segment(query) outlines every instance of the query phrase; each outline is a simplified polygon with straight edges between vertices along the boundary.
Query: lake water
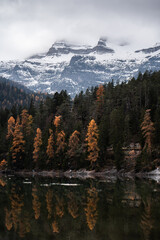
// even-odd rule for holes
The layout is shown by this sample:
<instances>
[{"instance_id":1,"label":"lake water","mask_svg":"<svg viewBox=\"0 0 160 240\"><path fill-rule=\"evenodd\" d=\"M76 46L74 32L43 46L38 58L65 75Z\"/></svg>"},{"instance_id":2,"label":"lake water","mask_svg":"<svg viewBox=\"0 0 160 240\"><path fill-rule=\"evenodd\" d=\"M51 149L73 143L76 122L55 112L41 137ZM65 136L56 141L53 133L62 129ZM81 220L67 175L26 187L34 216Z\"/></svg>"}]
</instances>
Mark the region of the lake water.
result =
<instances>
[{"instance_id":1,"label":"lake water","mask_svg":"<svg viewBox=\"0 0 160 240\"><path fill-rule=\"evenodd\" d=\"M16 240L20 239L39 240L51 240L56 239L63 240L67 239L72 240L77 240L81 239L86 240L140 240L160 240L160 185L152 180L112 180L96 180L92 179L88 180L39 178L26 178L9 176L0 178L0 240Z\"/></svg>"}]
</instances>

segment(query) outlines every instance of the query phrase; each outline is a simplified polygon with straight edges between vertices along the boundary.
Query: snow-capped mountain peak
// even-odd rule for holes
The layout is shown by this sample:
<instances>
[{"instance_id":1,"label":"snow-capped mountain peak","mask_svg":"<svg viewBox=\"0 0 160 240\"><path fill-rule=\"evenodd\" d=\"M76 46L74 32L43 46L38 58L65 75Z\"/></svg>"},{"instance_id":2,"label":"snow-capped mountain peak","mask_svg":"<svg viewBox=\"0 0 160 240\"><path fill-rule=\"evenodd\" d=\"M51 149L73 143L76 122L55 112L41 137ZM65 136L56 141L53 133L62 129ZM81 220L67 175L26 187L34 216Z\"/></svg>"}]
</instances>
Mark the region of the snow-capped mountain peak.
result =
<instances>
[{"instance_id":1,"label":"snow-capped mountain peak","mask_svg":"<svg viewBox=\"0 0 160 240\"><path fill-rule=\"evenodd\" d=\"M55 42L48 51L48 53L38 54L21 61L0 62L0 75L23 84L32 90L52 93L65 89L73 96L77 93L89 87L110 81L113 79L120 82L125 81L134 76L136 77L141 70L142 74L146 70L160 70L160 44L146 49L147 48L135 51L130 51L128 45L117 45L107 41L105 37L99 39L99 40L95 46L81 45L73 44L63 40Z\"/></svg>"},{"instance_id":2,"label":"snow-capped mountain peak","mask_svg":"<svg viewBox=\"0 0 160 240\"><path fill-rule=\"evenodd\" d=\"M114 52L114 50L106 46L106 39L104 38L100 38L100 39L97 44L97 45L93 47L85 45L75 45L67 42L63 40L61 41L56 41L52 46L47 53L48 56L59 56L64 54L68 54L70 53L80 55L85 55L90 54L96 52L97 54L101 54L112 53Z\"/></svg>"},{"instance_id":3,"label":"snow-capped mountain peak","mask_svg":"<svg viewBox=\"0 0 160 240\"><path fill-rule=\"evenodd\" d=\"M135 53L144 52L142 53L148 54L156 52L159 50L160 50L160 43L156 43L153 47L143 49L135 51Z\"/></svg>"}]
</instances>

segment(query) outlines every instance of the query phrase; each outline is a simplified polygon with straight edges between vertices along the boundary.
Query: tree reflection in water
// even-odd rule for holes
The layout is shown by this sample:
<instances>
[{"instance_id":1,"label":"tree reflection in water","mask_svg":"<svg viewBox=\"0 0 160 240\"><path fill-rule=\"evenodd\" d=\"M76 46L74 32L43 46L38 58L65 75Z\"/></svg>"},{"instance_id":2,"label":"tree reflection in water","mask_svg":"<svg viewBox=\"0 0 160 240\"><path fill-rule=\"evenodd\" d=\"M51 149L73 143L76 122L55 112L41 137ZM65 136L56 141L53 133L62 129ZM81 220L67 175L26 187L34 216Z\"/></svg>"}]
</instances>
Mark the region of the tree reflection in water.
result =
<instances>
[{"instance_id":1,"label":"tree reflection in water","mask_svg":"<svg viewBox=\"0 0 160 240\"><path fill-rule=\"evenodd\" d=\"M158 220L160 217L160 189L159 185L153 182L117 181L105 182L107 181L87 180L86 181L76 180L61 179L65 184L60 183L55 179L28 179L28 184L21 178L15 178L11 179L7 178L0 178L0 183L6 183L0 185L0 205L1 203L0 214L1 224L0 239L12 240L27 239L47 239L45 240L55 239L60 240L71 239L97 240L95 239L128 240L160 240L160 228ZM56 183L51 184L54 180L58 183Z\"/></svg>"},{"instance_id":2,"label":"tree reflection in water","mask_svg":"<svg viewBox=\"0 0 160 240\"><path fill-rule=\"evenodd\" d=\"M86 218L87 224L90 230L93 230L94 226L95 227L98 215L97 209L98 195L98 191L97 193L96 188L92 187L91 188L87 190L87 205L85 209Z\"/></svg>"},{"instance_id":3,"label":"tree reflection in water","mask_svg":"<svg viewBox=\"0 0 160 240\"><path fill-rule=\"evenodd\" d=\"M40 216L40 212L41 204L39 200L38 194L38 190L35 185L32 190L32 194L33 200L32 199L33 208L36 221Z\"/></svg>"},{"instance_id":4,"label":"tree reflection in water","mask_svg":"<svg viewBox=\"0 0 160 240\"><path fill-rule=\"evenodd\" d=\"M78 203L75 196L73 192L69 192L67 196L68 196L68 211L75 220L79 215L78 213L79 209Z\"/></svg>"},{"instance_id":5,"label":"tree reflection in water","mask_svg":"<svg viewBox=\"0 0 160 240\"><path fill-rule=\"evenodd\" d=\"M48 219L50 219L52 214L53 204L53 191L50 189L49 189L46 194L46 202L48 213Z\"/></svg>"},{"instance_id":6,"label":"tree reflection in water","mask_svg":"<svg viewBox=\"0 0 160 240\"><path fill-rule=\"evenodd\" d=\"M141 217L141 221L140 225L143 232L144 240L149 240L150 238L151 231L153 227L153 221L151 215L151 198L147 198L146 201L143 201L144 207L144 212L143 212Z\"/></svg>"}]
</instances>

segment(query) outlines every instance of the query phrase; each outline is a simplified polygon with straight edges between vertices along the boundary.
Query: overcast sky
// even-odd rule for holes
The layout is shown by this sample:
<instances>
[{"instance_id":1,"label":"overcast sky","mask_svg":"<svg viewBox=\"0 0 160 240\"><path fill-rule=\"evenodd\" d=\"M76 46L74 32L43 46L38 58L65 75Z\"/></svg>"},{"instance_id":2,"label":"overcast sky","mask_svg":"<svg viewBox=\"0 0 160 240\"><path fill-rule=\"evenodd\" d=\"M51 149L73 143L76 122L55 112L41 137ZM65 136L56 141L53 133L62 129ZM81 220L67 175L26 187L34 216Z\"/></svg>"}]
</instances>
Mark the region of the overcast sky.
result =
<instances>
[{"instance_id":1,"label":"overcast sky","mask_svg":"<svg viewBox=\"0 0 160 240\"><path fill-rule=\"evenodd\" d=\"M130 44L131 48L138 48L151 46L157 42L160 42L160 0L0 0L0 60L9 59L14 59L23 58L38 52L43 52L48 50L55 40L64 39L79 43L85 43L93 45L97 43L99 36L106 36L111 41L118 43L126 42Z\"/></svg>"}]
</instances>

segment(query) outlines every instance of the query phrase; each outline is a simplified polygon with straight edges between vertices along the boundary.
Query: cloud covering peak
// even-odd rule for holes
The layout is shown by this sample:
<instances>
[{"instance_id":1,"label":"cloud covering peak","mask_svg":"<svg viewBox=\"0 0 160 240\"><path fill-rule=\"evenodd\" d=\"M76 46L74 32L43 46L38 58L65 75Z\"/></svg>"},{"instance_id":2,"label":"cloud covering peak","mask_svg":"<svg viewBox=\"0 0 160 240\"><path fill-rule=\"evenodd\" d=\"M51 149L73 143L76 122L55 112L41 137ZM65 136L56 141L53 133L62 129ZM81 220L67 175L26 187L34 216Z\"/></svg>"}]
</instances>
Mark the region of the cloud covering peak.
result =
<instances>
[{"instance_id":1,"label":"cloud covering peak","mask_svg":"<svg viewBox=\"0 0 160 240\"><path fill-rule=\"evenodd\" d=\"M35 53L47 51L54 41L61 39L66 39L73 42L94 45L101 36L107 36L109 40L120 44L124 42L128 42L132 48L148 47L160 41L160 17L159 19L160 4L160 0L111 0L66 0L4 0L0 0L0 51L1 53L0 60L7 59L13 59L26 57Z\"/></svg>"}]
</instances>

